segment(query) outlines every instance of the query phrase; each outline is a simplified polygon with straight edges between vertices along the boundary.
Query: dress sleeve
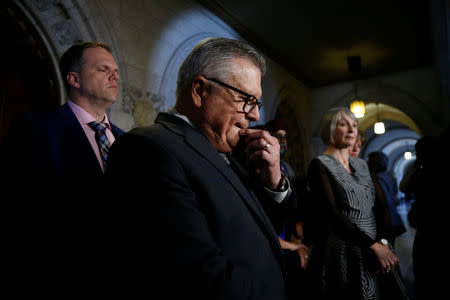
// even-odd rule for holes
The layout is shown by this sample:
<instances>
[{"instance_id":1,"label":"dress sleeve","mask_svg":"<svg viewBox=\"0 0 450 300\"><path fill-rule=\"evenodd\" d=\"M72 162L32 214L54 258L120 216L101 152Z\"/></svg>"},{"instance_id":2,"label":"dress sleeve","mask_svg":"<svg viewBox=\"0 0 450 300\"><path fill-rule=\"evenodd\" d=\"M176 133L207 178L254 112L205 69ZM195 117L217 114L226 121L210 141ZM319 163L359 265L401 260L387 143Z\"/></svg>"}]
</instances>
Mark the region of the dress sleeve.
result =
<instances>
[{"instance_id":1,"label":"dress sleeve","mask_svg":"<svg viewBox=\"0 0 450 300\"><path fill-rule=\"evenodd\" d=\"M310 187L312 194L312 218L310 226L316 227L310 229L311 234L318 235L311 239L321 239L330 232L333 231L347 240L357 244L363 247L369 247L376 241L362 231L353 223L340 212L339 205L340 199L335 197L329 172L318 159L313 159L309 167L308 174Z\"/></svg>"}]
</instances>

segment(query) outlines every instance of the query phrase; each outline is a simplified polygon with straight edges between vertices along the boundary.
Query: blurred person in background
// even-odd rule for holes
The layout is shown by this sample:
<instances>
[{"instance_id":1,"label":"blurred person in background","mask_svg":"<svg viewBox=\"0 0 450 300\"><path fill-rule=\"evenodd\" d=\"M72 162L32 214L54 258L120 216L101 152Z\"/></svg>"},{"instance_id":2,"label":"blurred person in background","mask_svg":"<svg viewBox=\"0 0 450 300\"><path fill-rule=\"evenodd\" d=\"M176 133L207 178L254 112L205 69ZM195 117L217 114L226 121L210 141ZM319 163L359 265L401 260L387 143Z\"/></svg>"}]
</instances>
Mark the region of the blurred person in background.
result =
<instances>
[{"instance_id":1,"label":"blurred person in background","mask_svg":"<svg viewBox=\"0 0 450 300\"><path fill-rule=\"evenodd\" d=\"M355 144L353 146L349 147L349 152L351 156L355 157L359 157L362 145L363 144L365 140L365 136L362 132L358 131L358 132Z\"/></svg>"}]
</instances>

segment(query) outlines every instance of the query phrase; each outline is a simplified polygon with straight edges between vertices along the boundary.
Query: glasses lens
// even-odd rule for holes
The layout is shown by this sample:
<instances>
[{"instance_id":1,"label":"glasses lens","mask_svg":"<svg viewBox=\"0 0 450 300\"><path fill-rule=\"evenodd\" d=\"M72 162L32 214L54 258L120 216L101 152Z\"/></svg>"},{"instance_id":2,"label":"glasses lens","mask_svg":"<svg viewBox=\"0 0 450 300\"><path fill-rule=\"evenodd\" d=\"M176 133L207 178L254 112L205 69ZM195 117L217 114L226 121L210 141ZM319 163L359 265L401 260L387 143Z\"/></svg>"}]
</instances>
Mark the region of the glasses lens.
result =
<instances>
[{"instance_id":1,"label":"glasses lens","mask_svg":"<svg viewBox=\"0 0 450 300\"><path fill-rule=\"evenodd\" d=\"M262 103L257 101L257 100L250 102L250 99L246 99L243 107L243 111L246 113L250 113L257 105L258 107L258 109L260 109L262 105Z\"/></svg>"},{"instance_id":2,"label":"glasses lens","mask_svg":"<svg viewBox=\"0 0 450 300\"><path fill-rule=\"evenodd\" d=\"M249 113L251 109L251 108L248 102L248 99L246 99L243 106L243 110L245 113Z\"/></svg>"}]
</instances>

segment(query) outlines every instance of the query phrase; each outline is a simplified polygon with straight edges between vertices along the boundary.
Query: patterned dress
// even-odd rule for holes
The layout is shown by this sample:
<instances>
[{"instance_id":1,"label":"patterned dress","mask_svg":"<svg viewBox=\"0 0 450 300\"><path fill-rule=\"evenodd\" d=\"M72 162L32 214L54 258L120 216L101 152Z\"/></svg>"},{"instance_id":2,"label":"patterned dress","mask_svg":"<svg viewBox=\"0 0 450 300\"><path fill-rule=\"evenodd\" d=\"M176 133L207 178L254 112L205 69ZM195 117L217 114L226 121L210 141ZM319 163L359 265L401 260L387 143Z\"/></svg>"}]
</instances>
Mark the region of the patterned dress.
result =
<instances>
[{"instance_id":1,"label":"patterned dress","mask_svg":"<svg viewBox=\"0 0 450 300\"><path fill-rule=\"evenodd\" d=\"M376 277L374 272L370 267L370 247L376 240L377 234L376 219L374 214L375 192L373 184L366 162L360 158L349 157L349 164L353 172L349 173L341 163L333 157L328 155L321 155L311 161L308 174L312 196L310 205L309 224L305 226L305 235L313 245L309 267L317 299L376 299Z\"/></svg>"}]
</instances>

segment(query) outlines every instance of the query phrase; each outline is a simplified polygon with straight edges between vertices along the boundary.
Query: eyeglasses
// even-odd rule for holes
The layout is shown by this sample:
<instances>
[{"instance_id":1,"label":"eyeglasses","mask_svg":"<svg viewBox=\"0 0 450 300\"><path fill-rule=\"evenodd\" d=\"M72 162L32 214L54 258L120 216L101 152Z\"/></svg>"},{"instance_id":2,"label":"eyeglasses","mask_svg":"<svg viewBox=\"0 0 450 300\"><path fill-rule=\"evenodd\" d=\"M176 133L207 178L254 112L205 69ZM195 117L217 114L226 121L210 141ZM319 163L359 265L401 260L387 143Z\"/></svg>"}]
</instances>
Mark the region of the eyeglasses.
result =
<instances>
[{"instance_id":1,"label":"eyeglasses","mask_svg":"<svg viewBox=\"0 0 450 300\"><path fill-rule=\"evenodd\" d=\"M274 133L274 137L275 137L279 140L287 140L288 136L289 135L285 134L284 135L280 133L276 133L275 135Z\"/></svg>"},{"instance_id":2,"label":"eyeglasses","mask_svg":"<svg viewBox=\"0 0 450 300\"><path fill-rule=\"evenodd\" d=\"M232 86L225 83L214 78L209 78L205 77L205 79L216 83L224 87L232 90L244 96L245 97L243 101L244 101L243 110L246 114L250 113L257 105L260 110L262 106L262 103L258 101L256 97L247 93L244 92Z\"/></svg>"}]
</instances>

